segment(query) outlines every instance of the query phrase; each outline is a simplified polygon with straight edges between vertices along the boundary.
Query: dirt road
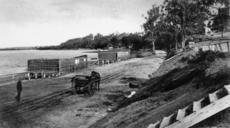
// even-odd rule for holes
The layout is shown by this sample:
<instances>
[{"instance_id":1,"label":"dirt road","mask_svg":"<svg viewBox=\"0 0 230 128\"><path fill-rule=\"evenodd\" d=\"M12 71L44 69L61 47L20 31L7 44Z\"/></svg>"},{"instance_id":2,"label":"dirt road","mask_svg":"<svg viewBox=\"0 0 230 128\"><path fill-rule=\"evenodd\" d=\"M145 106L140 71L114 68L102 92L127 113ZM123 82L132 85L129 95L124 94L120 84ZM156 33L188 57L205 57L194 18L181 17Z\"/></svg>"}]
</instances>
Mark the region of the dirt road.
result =
<instances>
[{"instance_id":1,"label":"dirt road","mask_svg":"<svg viewBox=\"0 0 230 128\"><path fill-rule=\"evenodd\" d=\"M113 101L122 97L131 90L128 86L128 83L121 82L119 78L126 77L136 77L144 79L147 79L149 74L155 71L159 66L162 61L162 59L155 57L149 57L145 58L136 58L121 62L103 66L99 67L95 67L78 73L79 74L90 74L90 71L95 70L101 73L103 78L100 91L95 93L92 97L81 95L72 95L69 90L70 85L70 80L71 74L64 77L52 79L25 81L23 83L23 90L22 99L23 99L21 103L16 103L14 100L15 92L15 84L0 87L0 102L2 103L0 106L0 127L7 128L29 128L33 127L40 128L64 128L62 127L69 128L87 128L87 127L106 115L107 108L113 105Z\"/></svg>"}]
</instances>

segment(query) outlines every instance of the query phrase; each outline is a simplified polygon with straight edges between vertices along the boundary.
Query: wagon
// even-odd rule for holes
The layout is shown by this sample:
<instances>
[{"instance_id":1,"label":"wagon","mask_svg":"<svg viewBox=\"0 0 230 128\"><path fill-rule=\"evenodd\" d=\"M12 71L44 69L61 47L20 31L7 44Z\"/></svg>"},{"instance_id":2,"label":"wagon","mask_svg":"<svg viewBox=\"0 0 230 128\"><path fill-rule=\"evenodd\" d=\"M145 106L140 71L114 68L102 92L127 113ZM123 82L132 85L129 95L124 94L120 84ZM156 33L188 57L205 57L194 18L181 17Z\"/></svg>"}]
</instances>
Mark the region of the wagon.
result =
<instances>
[{"instance_id":1,"label":"wagon","mask_svg":"<svg viewBox=\"0 0 230 128\"><path fill-rule=\"evenodd\" d=\"M72 89L73 93L82 93L90 95L93 95L95 91L97 88L97 83L98 79L97 78L93 78L89 76L83 75L78 75L74 76L71 80L72 85Z\"/></svg>"}]
</instances>

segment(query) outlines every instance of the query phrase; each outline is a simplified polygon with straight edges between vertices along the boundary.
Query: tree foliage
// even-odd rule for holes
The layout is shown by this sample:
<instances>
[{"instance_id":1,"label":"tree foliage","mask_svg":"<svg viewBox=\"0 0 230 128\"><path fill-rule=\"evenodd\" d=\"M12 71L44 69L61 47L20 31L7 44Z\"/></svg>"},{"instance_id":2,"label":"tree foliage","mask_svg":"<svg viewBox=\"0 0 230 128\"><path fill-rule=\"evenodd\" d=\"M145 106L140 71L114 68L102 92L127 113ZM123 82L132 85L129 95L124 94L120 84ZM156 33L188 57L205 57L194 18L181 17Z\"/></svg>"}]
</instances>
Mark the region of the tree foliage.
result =
<instances>
[{"instance_id":1,"label":"tree foliage","mask_svg":"<svg viewBox=\"0 0 230 128\"><path fill-rule=\"evenodd\" d=\"M215 17L214 20L214 25L216 24L220 24L224 20L222 19L226 19L226 15L212 15L210 9L210 8L216 4L222 4L226 5L226 7L229 5L227 1L229 0L165 0L163 4L159 6L157 6L153 5L151 9L147 12L146 22L143 24L146 35L148 35L152 37L156 41L156 47L162 47L167 50L171 49L172 47L177 48L177 46L182 47L187 39L192 35L201 35L205 33L205 26L204 22L210 19L210 17ZM223 26L227 26L225 20Z\"/></svg>"},{"instance_id":2,"label":"tree foliage","mask_svg":"<svg viewBox=\"0 0 230 128\"><path fill-rule=\"evenodd\" d=\"M212 30L219 32L222 32L222 36L223 38L223 33L226 28L227 28L229 21L229 9L230 7L228 6L223 6L225 5L229 5L229 1L228 0L224 3L226 4L218 5L220 6L216 8L218 12L218 14L214 15L212 19L213 21L213 23L209 26L213 29Z\"/></svg>"},{"instance_id":3,"label":"tree foliage","mask_svg":"<svg viewBox=\"0 0 230 128\"><path fill-rule=\"evenodd\" d=\"M137 33L131 34L126 33L118 34L112 34L103 36L103 35L98 33L94 36L91 34L81 38L72 39L65 42L57 46L43 47L37 48L40 49L77 49L81 48L96 49L106 49L111 46L115 48L131 48L131 50L136 50L150 48L151 46L151 42L150 42L144 38L144 37Z\"/></svg>"}]
</instances>

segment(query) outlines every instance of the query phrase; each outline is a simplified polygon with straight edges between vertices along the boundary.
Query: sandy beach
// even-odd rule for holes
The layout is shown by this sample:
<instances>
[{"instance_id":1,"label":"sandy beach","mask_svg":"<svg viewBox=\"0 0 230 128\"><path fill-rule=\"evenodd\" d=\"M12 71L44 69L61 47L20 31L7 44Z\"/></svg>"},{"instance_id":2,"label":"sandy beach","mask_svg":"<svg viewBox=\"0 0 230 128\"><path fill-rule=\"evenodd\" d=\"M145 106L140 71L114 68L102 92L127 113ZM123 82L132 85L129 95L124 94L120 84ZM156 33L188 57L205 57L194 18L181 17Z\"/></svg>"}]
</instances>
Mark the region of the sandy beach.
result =
<instances>
[{"instance_id":1,"label":"sandy beach","mask_svg":"<svg viewBox=\"0 0 230 128\"><path fill-rule=\"evenodd\" d=\"M1 103L0 108L0 118L1 120L0 127L5 128L28 128L32 127L41 128L47 127L48 128L61 128L65 127L72 128L86 128L95 122L103 117L107 114L107 109L113 105L113 101L120 97L124 97L125 94L129 94L132 89L130 89L127 82L121 81L121 78L126 77L134 77L142 79L148 79L148 75L155 71L159 67L163 60L161 58L154 56L143 58L136 58L120 62L102 66L98 67L93 67L74 74L69 74L65 76L58 78L46 79L42 79L27 81L23 81L22 103L16 103L14 97L16 93L15 84L9 84L9 85L0 87L0 93L2 97L0 99ZM91 97L82 95L73 95L65 93L59 93L63 90L70 88L71 85L70 80L71 77L76 74L80 74L89 75L92 70L100 72L103 78L107 78L102 81L101 86L101 90L97 92Z\"/></svg>"}]
</instances>

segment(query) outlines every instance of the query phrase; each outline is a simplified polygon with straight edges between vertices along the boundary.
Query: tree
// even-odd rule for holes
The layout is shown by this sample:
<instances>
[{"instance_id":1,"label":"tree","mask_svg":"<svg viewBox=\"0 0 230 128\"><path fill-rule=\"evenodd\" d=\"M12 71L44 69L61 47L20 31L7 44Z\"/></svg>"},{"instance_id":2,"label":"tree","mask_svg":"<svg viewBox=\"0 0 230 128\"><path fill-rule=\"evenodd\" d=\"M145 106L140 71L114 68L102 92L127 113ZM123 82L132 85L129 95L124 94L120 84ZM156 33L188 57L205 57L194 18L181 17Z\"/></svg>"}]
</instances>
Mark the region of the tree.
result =
<instances>
[{"instance_id":1,"label":"tree","mask_svg":"<svg viewBox=\"0 0 230 128\"><path fill-rule=\"evenodd\" d=\"M155 42L156 48L165 49L163 50L169 51L169 48L176 47L177 49L177 44L174 42L177 42L178 39L176 39L178 34L176 26L174 26L167 21L165 7L163 6L152 6L152 9L147 12L148 13L148 17L144 18L146 19L146 23L144 23L145 35L147 38L150 37L149 40L153 40L151 41ZM162 40L162 37L170 38L171 41L165 42L165 40ZM173 40L171 39L172 37L173 39ZM169 46L171 47L166 47Z\"/></svg>"},{"instance_id":2,"label":"tree","mask_svg":"<svg viewBox=\"0 0 230 128\"><path fill-rule=\"evenodd\" d=\"M146 21L144 24L145 33L152 36L156 40L162 36L168 36L173 34L174 39L172 41L174 42L168 42L168 44L167 45L173 46L177 49L178 45L184 49L185 43L192 35L198 34L202 34L201 35L205 33L205 26L204 21L208 20L210 17L210 7L217 3L227 3L226 0L165 0L162 6L153 6L147 13ZM162 45L168 48L170 48L168 46ZM179 40L182 43L178 44ZM158 43L159 45L159 41L158 39Z\"/></svg>"},{"instance_id":3,"label":"tree","mask_svg":"<svg viewBox=\"0 0 230 128\"><path fill-rule=\"evenodd\" d=\"M119 42L120 42L117 36L116 35L112 37L110 41L113 47L115 48L119 47Z\"/></svg>"},{"instance_id":4,"label":"tree","mask_svg":"<svg viewBox=\"0 0 230 128\"><path fill-rule=\"evenodd\" d=\"M145 17L146 21L146 22L143 26L145 31L145 35L144 38L149 41L152 41L153 52L155 52L155 42L157 39L165 29L166 28L168 28L165 26L167 25L162 22L161 22L163 18L161 7L163 6L157 6L153 5L151 9L147 12L148 16L149 17Z\"/></svg>"},{"instance_id":5,"label":"tree","mask_svg":"<svg viewBox=\"0 0 230 128\"><path fill-rule=\"evenodd\" d=\"M106 36L102 36L101 38L95 38L94 42L95 40L95 48L103 49L107 48L108 45L110 41L107 37L106 39Z\"/></svg>"},{"instance_id":6,"label":"tree","mask_svg":"<svg viewBox=\"0 0 230 128\"><path fill-rule=\"evenodd\" d=\"M94 37L93 34L90 34L82 38L82 40L93 40Z\"/></svg>"},{"instance_id":7,"label":"tree","mask_svg":"<svg viewBox=\"0 0 230 128\"><path fill-rule=\"evenodd\" d=\"M197 34L204 34L205 32L204 26L205 27L204 21L208 19L209 10L210 9L206 6L211 3L207 3L203 2L206 0L172 0L165 3L165 10L167 11L166 22L171 24L172 25L176 26L175 29L175 31L182 34L182 43L181 45L183 49L185 45L185 41L192 35Z\"/></svg>"},{"instance_id":8,"label":"tree","mask_svg":"<svg viewBox=\"0 0 230 128\"><path fill-rule=\"evenodd\" d=\"M212 18L213 23L210 25L211 29L215 31L223 33L220 35L223 37L224 30L228 27L229 19L230 18L229 15L229 9L230 7L226 5L229 5L229 1L227 0L225 1L222 2L224 3L218 3L220 4L216 5L218 7L212 7L216 9L217 9L217 14L214 14L213 16L213 20Z\"/></svg>"},{"instance_id":9,"label":"tree","mask_svg":"<svg viewBox=\"0 0 230 128\"><path fill-rule=\"evenodd\" d=\"M129 36L126 36L122 38L122 45L126 48L132 47L132 44L130 39Z\"/></svg>"},{"instance_id":10,"label":"tree","mask_svg":"<svg viewBox=\"0 0 230 128\"><path fill-rule=\"evenodd\" d=\"M103 35L99 33L98 33L94 36L94 40L97 40L103 37Z\"/></svg>"}]
</instances>

